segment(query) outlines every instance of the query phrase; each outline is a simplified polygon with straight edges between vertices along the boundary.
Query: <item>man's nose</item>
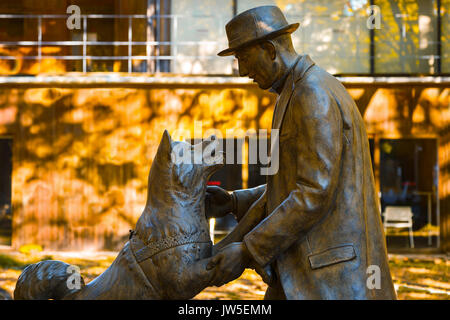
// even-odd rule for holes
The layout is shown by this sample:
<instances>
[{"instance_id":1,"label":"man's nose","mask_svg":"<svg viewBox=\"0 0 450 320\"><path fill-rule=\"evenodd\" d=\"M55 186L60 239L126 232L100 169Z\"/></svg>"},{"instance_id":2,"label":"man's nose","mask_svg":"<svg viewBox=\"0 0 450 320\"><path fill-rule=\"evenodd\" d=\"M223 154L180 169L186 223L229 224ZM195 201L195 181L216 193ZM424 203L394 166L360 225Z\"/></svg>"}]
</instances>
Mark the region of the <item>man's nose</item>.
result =
<instances>
[{"instance_id":1,"label":"man's nose","mask_svg":"<svg viewBox=\"0 0 450 320\"><path fill-rule=\"evenodd\" d=\"M238 60L239 75L242 76L240 77L247 76L248 74L248 70L244 63L242 63L242 62Z\"/></svg>"}]
</instances>

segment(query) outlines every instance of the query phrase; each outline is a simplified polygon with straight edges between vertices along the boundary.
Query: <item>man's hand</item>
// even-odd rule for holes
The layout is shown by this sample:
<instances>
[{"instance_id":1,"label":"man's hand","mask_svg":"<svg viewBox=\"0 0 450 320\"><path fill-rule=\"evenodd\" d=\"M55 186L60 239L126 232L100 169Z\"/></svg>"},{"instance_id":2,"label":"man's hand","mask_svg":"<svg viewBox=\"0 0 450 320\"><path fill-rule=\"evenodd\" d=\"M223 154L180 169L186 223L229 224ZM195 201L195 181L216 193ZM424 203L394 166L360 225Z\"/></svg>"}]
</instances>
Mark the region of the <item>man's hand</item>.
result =
<instances>
[{"instance_id":1,"label":"man's hand","mask_svg":"<svg viewBox=\"0 0 450 320\"><path fill-rule=\"evenodd\" d=\"M233 210L232 196L225 190L219 187L215 186L208 186L206 191L205 204L205 210L207 218L218 218L223 217L229 213Z\"/></svg>"},{"instance_id":2,"label":"man's hand","mask_svg":"<svg viewBox=\"0 0 450 320\"><path fill-rule=\"evenodd\" d=\"M248 265L251 260L251 256L243 242L233 242L225 247L210 260L206 267L207 271L215 267L215 273L210 284L218 287L239 277Z\"/></svg>"}]
</instances>

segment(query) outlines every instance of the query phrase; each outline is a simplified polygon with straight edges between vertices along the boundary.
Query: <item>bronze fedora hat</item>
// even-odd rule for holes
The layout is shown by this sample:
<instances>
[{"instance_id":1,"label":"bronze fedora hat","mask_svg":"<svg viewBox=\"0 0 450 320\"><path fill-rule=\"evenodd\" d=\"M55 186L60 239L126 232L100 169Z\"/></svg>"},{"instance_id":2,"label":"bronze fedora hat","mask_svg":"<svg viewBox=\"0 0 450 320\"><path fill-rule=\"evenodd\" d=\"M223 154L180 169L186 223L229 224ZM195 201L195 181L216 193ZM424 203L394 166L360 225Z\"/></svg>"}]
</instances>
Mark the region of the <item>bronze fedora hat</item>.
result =
<instances>
[{"instance_id":1,"label":"bronze fedora hat","mask_svg":"<svg viewBox=\"0 0 450 320\"><path fill-rule=\"evenodd\" d=\"M292 33L299 27L299 23L288 24L287 20L280 9L276 6L260 6L248 10L241 13L228 22L225 28L229 44L229 48L218 53L219 56L228 56L234 54L235 51L247 46L252 45L258 42L274 38L285 33Z\"/></svg>"}]
</instances>

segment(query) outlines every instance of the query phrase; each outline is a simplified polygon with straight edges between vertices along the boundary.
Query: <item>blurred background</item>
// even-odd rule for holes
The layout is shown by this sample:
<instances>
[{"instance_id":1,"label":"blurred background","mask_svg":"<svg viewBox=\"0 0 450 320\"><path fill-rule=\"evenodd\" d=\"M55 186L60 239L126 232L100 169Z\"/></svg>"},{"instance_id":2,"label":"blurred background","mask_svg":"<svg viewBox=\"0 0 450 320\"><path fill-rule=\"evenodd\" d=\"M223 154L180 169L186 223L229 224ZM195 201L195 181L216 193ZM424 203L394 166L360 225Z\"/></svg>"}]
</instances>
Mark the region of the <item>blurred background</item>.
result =
<instances>
[{"instance_id":1,"label":"blurred background","mask_svg":"<svg viewBox=\"0 0 450 320\"><path fill-rule=\"evenodd\" d=\"M294 45L299 54L309 54L315 62L342 81L356 102L368 130L373 169L389 252L430 253L450 251L450 112L449 104L450 78L450 0L289 0L267 1L243 0L78 0L2 0L0 4L0 244L16 249L33 246L46 250L96 251L121 249L145 204L148 172L164 129L194 131L194 121L202 121L203 130L216 129L224 135L226 130L234 130L236 165L227 165L212 177L210 183L231 190L256 186L265 182L264 176L259 175L260 164L249 164L248 153L249 139L261 139L244 133L248 130L270 129L276 95L261 90L250 80L238 77L236 62L233 57L219 58L216 53L228 46L224 26L234 15L258 5L275 4L283 10L289 22L300 22L301 26L293 35ZM218 239L229 231L236 223L231 216L215 221L213 231ZM75 11L66 12L70 4L80 7L79 25L71 29L66 23ZM368 21L379 21L379 26L368 25Z\"/></svg>"}]
</instances>

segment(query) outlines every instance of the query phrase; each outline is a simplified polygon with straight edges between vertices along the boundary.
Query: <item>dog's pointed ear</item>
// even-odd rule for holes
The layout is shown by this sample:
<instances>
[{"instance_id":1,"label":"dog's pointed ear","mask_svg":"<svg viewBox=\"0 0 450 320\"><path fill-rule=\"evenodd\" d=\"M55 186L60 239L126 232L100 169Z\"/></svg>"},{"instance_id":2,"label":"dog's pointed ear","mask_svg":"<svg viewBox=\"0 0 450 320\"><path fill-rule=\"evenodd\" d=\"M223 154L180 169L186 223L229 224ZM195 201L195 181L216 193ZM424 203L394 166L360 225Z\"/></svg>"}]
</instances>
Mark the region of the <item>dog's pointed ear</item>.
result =
<instances>
[{"instance_id":1,"label":"dog's pointed ear","mask_svg":"<svg viewBox=\"0 0 450 320\"><path fill-rule=\"evenodd\" d=\"M167 130L165 130L163 134L158 148L157 155L159 158L163 159L163 158L167 160L167 158L170 159L172 150L172 140Z\"/></svg>"},{"instance_id":2,"label":"dog's pointed ear","mask_svg":"<svg viewBox=\"0 0 450 320\"><path fill-rule=\"evenodd\" d=\"M160 145L164 151L167 151L167 153L170 153L172 149L172 140L170 135L168 131L166 130L165 130L162 137Z\"/></svg>"}]
</instances>

